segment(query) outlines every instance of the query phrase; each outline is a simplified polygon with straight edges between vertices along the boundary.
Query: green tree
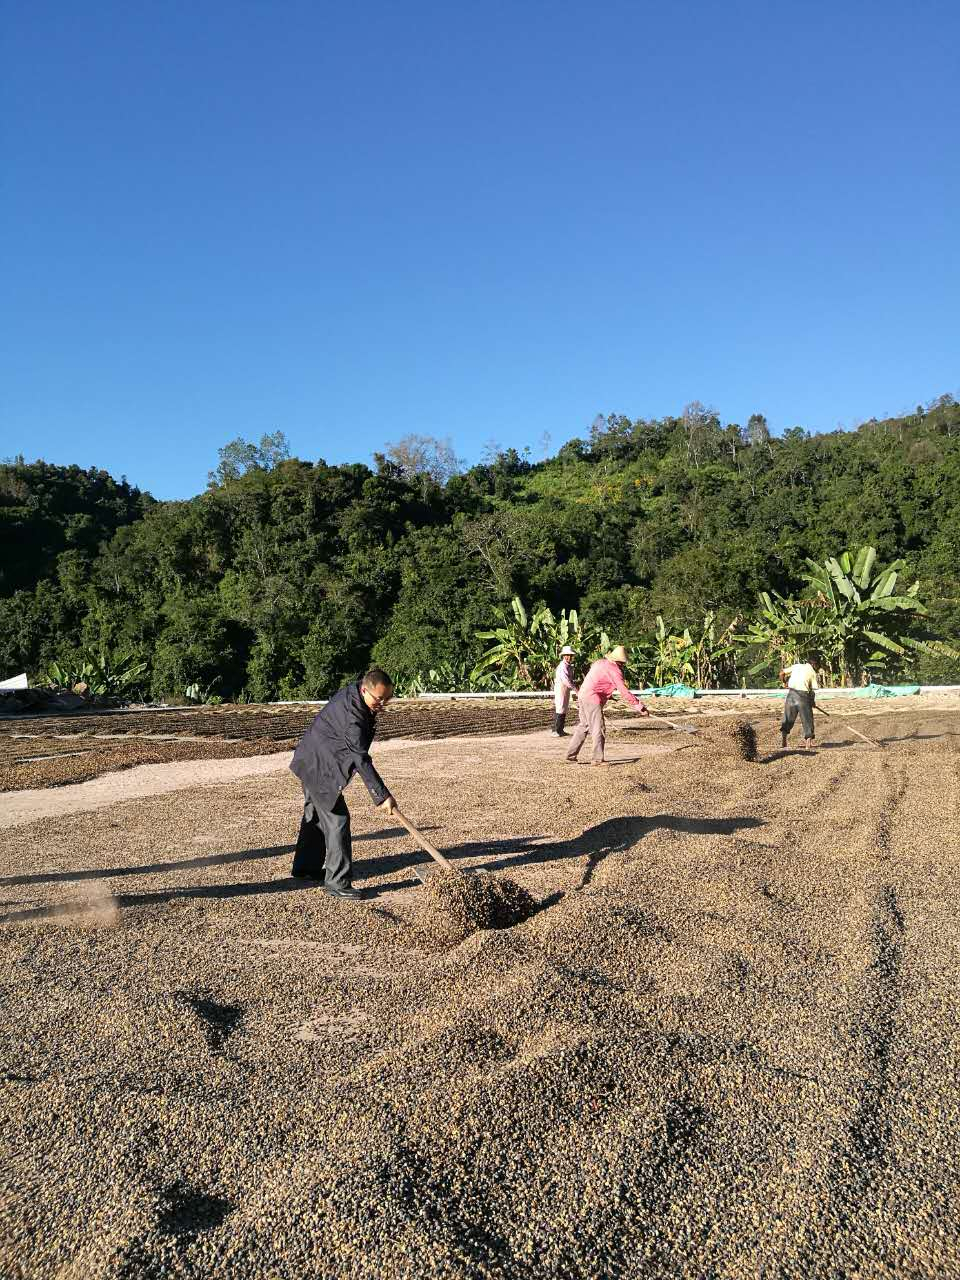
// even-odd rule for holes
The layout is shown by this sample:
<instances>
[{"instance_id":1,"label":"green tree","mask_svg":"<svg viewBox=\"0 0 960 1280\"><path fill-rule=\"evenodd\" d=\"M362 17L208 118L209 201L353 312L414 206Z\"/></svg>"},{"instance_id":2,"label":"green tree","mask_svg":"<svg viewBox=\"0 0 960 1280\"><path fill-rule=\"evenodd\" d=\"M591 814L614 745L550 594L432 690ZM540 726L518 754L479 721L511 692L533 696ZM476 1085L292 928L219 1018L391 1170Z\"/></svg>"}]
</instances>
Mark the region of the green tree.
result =
<instances>
[{"instance_id":1,"label":"green tree","mask_svg":"<svg viewBox=\"0 0 960 1280\"><path fill-rule=\"evenodd\" d=\"M239 436L218 450L219 466L207 476L209 486L223 485L242 476L252 470L269 471L290 457L289 443L284 433L278 430L272 433L263 434L258 445Z\"/></svg>"}]
</instances>

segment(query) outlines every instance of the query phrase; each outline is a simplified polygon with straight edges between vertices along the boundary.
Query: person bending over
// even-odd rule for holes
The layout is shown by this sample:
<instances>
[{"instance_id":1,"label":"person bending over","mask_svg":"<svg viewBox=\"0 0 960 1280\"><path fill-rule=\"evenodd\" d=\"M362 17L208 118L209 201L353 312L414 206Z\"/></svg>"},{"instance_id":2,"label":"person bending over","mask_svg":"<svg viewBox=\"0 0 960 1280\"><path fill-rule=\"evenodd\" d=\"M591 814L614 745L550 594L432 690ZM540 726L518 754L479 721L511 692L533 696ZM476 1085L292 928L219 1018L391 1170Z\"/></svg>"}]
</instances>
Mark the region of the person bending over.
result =
<instances>
[{"instance_id":1,"label":"person bending over","mask_svg":"<svg viewBox=\"0 0 960 1280\"><path fill-rule=\"evenodd\" d=\"M593 756L591 764L604 765L605 727L603 708L606 702L615 693L645 716L649 714L646 707L626 686L622 670L627 661L625 646L616 646L606 657L593 663L582 683L578 695L578 723L566 754L567 762L576 763L578 754L589 732L593 740Z\"/></svg>"},{"instance_id":2,"label":"person bending over","mask_svg":"<svg viewBox=\"0 0 960 1280\"><path fill-rule=\"evenodd\" d=\"M363 896L352 887L352 851L349 813L342 792L355 773L361 776L375 804L388 814L396 812L395 802L368 755L377 717L393 696L393 684L387 673L373 666L360 681L345 686L330 699L300 739L289 766L303 786L304 806L292 869L293 878L323 883L324 891L339 899L356 900Z\"/></svg>"},{"instance_id":3,"label":"person bending over","mask_svg":"<svg viewBox=\"0 0 960 1280\"><path fill-rule=\"evenodd\" d=\"M780 678L787 688L783 716L780 728L782 748L786 748L789 735L799 714L804 734L804 747L809 750L815 746L815 730L813 713L815 702L815 692L819 687L815 668L809 660L784 667L780 672Z\"/></svg>"}]
</instances>

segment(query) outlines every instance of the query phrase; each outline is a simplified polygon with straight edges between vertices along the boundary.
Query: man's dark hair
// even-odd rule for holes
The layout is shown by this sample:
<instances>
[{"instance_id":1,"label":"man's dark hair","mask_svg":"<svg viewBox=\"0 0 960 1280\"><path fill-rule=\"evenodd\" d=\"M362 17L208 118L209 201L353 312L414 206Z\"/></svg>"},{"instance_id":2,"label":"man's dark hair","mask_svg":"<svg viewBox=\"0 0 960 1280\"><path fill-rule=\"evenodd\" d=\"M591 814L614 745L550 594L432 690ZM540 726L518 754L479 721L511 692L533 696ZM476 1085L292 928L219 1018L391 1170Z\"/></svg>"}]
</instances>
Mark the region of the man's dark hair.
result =
<instances>
[{"instance_id":1,"label":"man's dark hair","mask_svg":"<svg viewBox=\"0 0 960 1280\"><path fill-rule=\"evenodd\" d=\"M361 684L368 689L371 690L382 687L393 688L393 682L389 675L382 669L378 667L371 667L365 674L362 679Z\"/></svg>"}]
</instances>

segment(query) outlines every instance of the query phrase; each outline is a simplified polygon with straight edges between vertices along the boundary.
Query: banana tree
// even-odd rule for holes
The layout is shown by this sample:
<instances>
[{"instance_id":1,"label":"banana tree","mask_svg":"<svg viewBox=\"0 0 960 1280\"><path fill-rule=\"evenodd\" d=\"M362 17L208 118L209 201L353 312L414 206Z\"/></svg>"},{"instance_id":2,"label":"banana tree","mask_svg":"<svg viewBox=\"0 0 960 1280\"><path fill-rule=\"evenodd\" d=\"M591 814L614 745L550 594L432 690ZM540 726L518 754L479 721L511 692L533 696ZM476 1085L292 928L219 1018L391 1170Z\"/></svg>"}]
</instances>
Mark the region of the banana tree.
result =
<instances>
[{"instance_id":1,"label":"banana tree","mask_svg":"<svg viewBox=\"0 0 960 1280\"><path fill-rule=\"evenodd\" d=\"M499 626L476 633L478 639L492 641L474 669L471 678L476 681L493 669L507 685L529 689L549 687L559 658L559 651L565 644L575 648L581 660L590 661L611 649L611 642L606 632L581 621L576 610L562 611L558 619L545 605L529 612L519 597L514 597L509 611L499 610Z\"/></svg>"},{"instance_id":2,"label":"banana tree","mask_svg":"<svg viewBox=\"0 0 960 1280\"><path fill-rule=\"evenodd\" d=\"M712 688L723 675L732 680L736 677L736 630L739 620L735 619L721 630L717 629L715 612L709 610L704 616L696 635L687 627L681 634L670 634L661 615L657 615L653 649L655 683L659 686L675 683L683 683L698 688Z\"/></svg>"},{"instance_id":3,"label":"banana tree","mask_svg":"<svg viewBox=\"0 0 960 1280\"><path fill-rule=\"evenodd\" d=\"M41 682L49 687L71 689L84 684L90 693L97 696L119 696L135 692L148 669L148 664L130 655L111 656L104 648L85 652L72 661L63 663L51 662L41 677Z\"/></svg>"},{"instance_id":4,"label":"banana tree","mask_svg":"<svg viewBox=\"0 0 960 1280\"><path fill-rule=\"evenodd\" d=\"M821 612L810 606L785 597L775 591L759 592L759 612L747 623L747 630L737 637L742 644L765 652L765 656L750 669L750 674L755 674L774 663L780 668L812 654L819 654L825 637L824 618Z\"/></svg>"},{"instance_id":5,"label":"banana tree","mask_svg":"<svg viewBox=\"0 0 960 1280\"><path fill-rule=\"evenodd\" d=\"M408 676L398 676L395 685L396 695L403 697L415 697L425 693L497 692L509 687L508 683L500 679L497 674L490 672L477 674L468 663L445 660L439 663L437 667Z\"/></svg>"},{"instance_id":6,"label":"banana tree","mask_svg":"<svg viewBox=\"0 0 960 1280\"><path fill-rule=\"evenodd\" d=\"M901 673L912 655L923 653L955 658L958 652L934 637L919 633L919 621L928 613L919 599L920 581L904 586L901 575L906 563L900 559L878 567L876 548L864 545L857 552L846 551L821 563L807 558L802 576L806 589L801 600L787 599L775 593L760 593L761 609L743 640L773 650L781 665L816 654L826 683L842 685L858 682L867 674Z\"/></svg>"}]
</instances>

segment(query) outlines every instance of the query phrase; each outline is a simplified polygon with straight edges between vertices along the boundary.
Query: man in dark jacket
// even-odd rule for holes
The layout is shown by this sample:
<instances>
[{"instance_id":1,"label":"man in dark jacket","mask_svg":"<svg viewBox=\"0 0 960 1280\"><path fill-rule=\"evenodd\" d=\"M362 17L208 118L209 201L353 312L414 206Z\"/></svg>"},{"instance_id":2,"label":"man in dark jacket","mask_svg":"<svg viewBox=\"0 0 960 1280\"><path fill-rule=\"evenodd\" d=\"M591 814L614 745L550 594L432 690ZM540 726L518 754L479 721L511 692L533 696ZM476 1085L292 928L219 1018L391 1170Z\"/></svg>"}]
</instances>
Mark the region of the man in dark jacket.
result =
<instances>
[{"instance_id":1,"label":"man in dark jacket","mask_svg":"<svg viewBox=\"0 0 960 1280\"><path fill-rule=\"evenodd\" d=\"M356 900L362 896L351 885L352 856L349 813L342 792L354 774L360 774L374 802L388 815L396 811L396 804L375 768L368 752L375 731L375 718L389 702L393 693L392 680L379 668L371 668L362 679L339 690L316 717L296 747L290 767L303 786L305 803L292 869L294 878L315 881L324 879L324 891L338 898Z\"/></svg>"}]
</instances>

